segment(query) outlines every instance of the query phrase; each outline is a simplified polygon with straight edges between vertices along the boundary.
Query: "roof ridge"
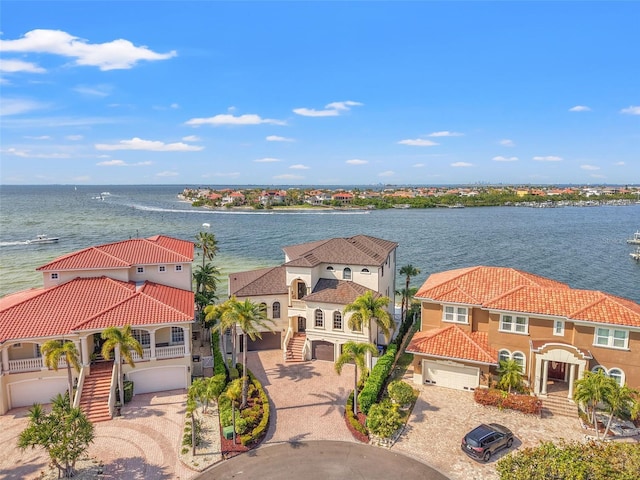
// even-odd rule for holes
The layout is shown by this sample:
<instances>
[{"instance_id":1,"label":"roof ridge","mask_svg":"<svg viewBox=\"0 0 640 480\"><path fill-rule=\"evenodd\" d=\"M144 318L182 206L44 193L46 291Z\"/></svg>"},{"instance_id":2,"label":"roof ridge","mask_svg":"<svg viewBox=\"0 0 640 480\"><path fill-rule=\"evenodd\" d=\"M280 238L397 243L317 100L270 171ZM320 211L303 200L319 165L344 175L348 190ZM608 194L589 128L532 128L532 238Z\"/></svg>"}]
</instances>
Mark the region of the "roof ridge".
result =
<instances>
[{"instance_id":1,"label":"roof ridge","mask_svg":"<svg viewBox=\"0 0 640 480\"><path fill-rule=\"evenodd\" d=\"M142 238L141 240L148 242L156 247L163 249L163 250L183 257L188 260L186 261L191 261L185 256L181 253L177 251L168 248L162 245L161 245L155 241L150 240L150 238ZM156 235L156 237L169 238L167 239L182 241L179 239L177 239L173 237L169 237L164 235ZM124 242L128 240L123 241Z\"/></svg>"},{"instance_id":2,"label":"roof ridge","mask_svg":"<svg viewBox=\"0 0 640 480\"><path fill-rule=\"evenodd\" d=\"M73 325L70 329L72 331L77 330L82 326L108 311L109 311L127 301L131 298L139 293L135 290L131 290L132 295L128 296L120 301L96 313L90 317L77 324ZM87 277L86 279L105 279L111 283L119 287L126 288L124 285L131 285L135 286L135 282L125 282L119 281L107 276L103 276L99 277ZM76 279L85 279L81 277L76 277Z\"/></svg>"},{"instance_id":3,"label":"roof ridge","mask_svg":"<svg viewBox=\"0 0 640 480\"><path fill-rule=\"evenodd\" d=\"M505 292L482 303L483 306L500 300L522 289L527 288L531 288L544 289L544 287L531 285L516 285L516 286ZM555 290L554 288L550 290Z\"/></svg>"},{"instance_id":4,"label":"roof ridge","mask_svg":"<svg viewBox=\"0 0 640 480\"><path fill-rule=\"evenodd\" d=\"M481 334L487 334L487 332L483 332L477 331L471 332L468 334L464 331L461 328L462 333L466 335L474 345L486 354L490 356L490 352L489 352L473 338L472 333Z\"/></svg>"}]
</instances>

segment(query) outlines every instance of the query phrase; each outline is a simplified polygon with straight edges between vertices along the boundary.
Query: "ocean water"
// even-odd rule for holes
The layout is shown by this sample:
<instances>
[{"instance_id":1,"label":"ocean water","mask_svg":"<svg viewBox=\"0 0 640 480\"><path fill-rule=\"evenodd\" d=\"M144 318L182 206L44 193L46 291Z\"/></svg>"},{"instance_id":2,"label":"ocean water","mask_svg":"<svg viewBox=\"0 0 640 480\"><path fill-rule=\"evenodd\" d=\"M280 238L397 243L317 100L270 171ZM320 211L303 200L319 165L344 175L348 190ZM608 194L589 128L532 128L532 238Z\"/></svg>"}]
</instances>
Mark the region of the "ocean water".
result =
<instances>
[{"instance_id":1,"label":"ocean water","mask_svg":"<svg viewBox=\"0 0 640 480\"><path fill-rule=\"evenodd\" d=\"M422 271L411 283L418 287L430 273L476 265L492 265L516 268L564 282L575 288L600 290L640 302L640 263L629 257L634 248L625 242L640 226L640 205L554 208L490 207L455 209L400 209L348 212L214 211L192 207L176 197L186 186L0 186L0 295L42 285L41 274L34 269L61 255L94 245L161 234L194 241L198 232L205 230L215 234L220 250L215 263L222 272L221 295L226 293L226 275L231 272L281 264L283 260L282 246L333 237L345 237L361 233L398 242L397 267L411 263ZM61 238L58 244L32 245L24 243L40 233ZM398 276L399 289L403 280Z\"/></svg>"}]
</instances>

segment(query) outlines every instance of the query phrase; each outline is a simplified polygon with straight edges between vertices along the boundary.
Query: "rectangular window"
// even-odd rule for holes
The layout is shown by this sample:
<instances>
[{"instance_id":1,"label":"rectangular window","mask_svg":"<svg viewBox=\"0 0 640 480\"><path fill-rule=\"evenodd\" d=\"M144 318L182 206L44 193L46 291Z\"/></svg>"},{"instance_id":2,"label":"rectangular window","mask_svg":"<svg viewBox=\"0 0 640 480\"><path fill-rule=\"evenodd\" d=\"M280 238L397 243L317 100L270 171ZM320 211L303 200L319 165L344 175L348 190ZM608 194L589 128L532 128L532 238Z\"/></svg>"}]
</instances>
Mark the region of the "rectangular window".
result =
<instances>
[{"instance_id":1,"label":"rectangular window","mask_svg":"<svg viewBox=\"0 0 640 480\"><path fill-rule=\"evenodd\" d=\"M502 315L501 317L499 330L505 332L517 333L524 334L528 334L528 319L525 317L509 315Z\"/></svg>"},{"instance_id":2,"label":"rectangular window","mask_svg":"<svg viewBox=\"0 0 640 480\"><path fill-rule=\"evenodd\" d=\"M468 308L448 305L445 305L443 309L443 316L442 320L445 322L450 322L457 323L468 324Z\"/></svg>"},{"instance_id":3,"label":"rectangular window","mask_svg":"<svg viewBox=\"0 0 640 480\"><path fill-rule=\"evenodd\" d=\"M11 346L13 348L21 348L22 346L22 344L20 343L16 343Z\"/></svg>"},{"instance_id":4,"label":"rectangular window","mask_svg":"<svg viewBox=\"0 0 640 480\"><path fill-rule=\"evenodd\" d=\"M158 271L161 273L167 272L166 271L166 266L162 265L158 267Z\"/></svg>"},{"instance_id":5,"label":"rectangular window","mask_svg":"<svg viewBox=\"0 0 640 480\"><path fill-rule=\"evenodd\" d=\"M334 312L333 321L333 329L338 330L342 330L342 314L339 312Z\"/></svg>"},{"instance_id":6,"label":"rectangular window","mask_svg":"<svg viewBox=\"0 0 640 480\"><path fill-rule=\"evenodd\" d=\"M50 278L53 280L57 280L59 278L59 274L57 273L51 273Z\"/></svg>"},{"instance_id":7,"label":"rectangular window","mask_svg":"<svg viewBox=\"0 0 640 480\"><path fill-rule=\"evenodd\" d=\"M136 329L132 329L132 335L140 344L143 348L148 348L150 345L150 334L148 331Z\"/></svg>"},{"instance_id":8,"label":"rectangular window","mask_svg":"<svg viewBox=\"0 0 640 480\"><path fill-rule=\"evenodd\" d=\"M595 333L594 345L607 347L624 349L628 348L628 331L624 330L605 328L596 328Z\"/></svg>"},{"instance_id":9,"label":"rectangular window","mask_svg":"<svg viewBox=\"0 0 640 480\"><path fill-rule=\"evenodd\" d=\"M176 265L175 267L175 271L180 272L178 271L182 271L182 265Z\"/></svg>"},{"instance_id":10,"label":"rectangular window","mask_svg":"<svg viewBox=\"0 0 640 480\"><path fill-rule=\"evenodd\" d=\"M183 344L184 342L184 332L183 328L179 327L171 327L171 343L174 344Z\"/></svg>"},{"instance_id":11,"label":"rectangular window","mask_svg":"<svg viewBox=\"0 0 640 480\"><path fill-rule=\"evenodd\" d=\"M140 274L144 273L144 267L137 267L136 269L136 273Z\"/></svg>"},{"instance_id":12,"label":"rectangular window","mask_svg":"<svg viewBox=\"0 0 640 480\"><path fill-rule=\"evenodd\" d=\"M560 320L555 320L554 325L554 335L557 336L564 336L564 330L565 326L564 325L564 321Z\"/></svg>"}]
</instances>

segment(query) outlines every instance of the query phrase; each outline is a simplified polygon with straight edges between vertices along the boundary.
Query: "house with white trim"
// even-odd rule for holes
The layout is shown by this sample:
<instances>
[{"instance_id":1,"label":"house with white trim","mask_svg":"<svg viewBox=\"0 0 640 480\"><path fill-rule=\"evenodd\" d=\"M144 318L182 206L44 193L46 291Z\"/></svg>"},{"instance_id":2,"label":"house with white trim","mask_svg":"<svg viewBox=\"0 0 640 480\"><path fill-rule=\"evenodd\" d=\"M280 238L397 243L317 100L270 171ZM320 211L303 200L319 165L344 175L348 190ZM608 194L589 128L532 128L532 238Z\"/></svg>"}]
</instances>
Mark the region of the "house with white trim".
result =
<instances>
[{"instance_id":1,"label":"house with white trim","mask_svg":"<svg viewBox=\"0 0 640 480\"><path fill-rule=\"evenodd\" d=\"M436 273L430 276L416 293L415 299L421 302L421 331L416 333L406 350L414 355L413 369L415 382L468 390L488 385L490 377L494 376L500 360L513 359L520 365L526 381L533 393L545 397L552 391L572 400L575 381L583 376L585 371L603 371L622 385L627 384L634 388L640 387L640 305L631 300L598 291L574 289L563 283L512 268L477 266Z\"/></svg>"},{"instance_id":2,"label":"house with white trim","mask_svg":"<svg viewBox=\"0 0 640 480\"><path fill-rule=\"evenodd\" d=\"M289 361L298 361L314 359L335 361L341 353L342 345L348 341L372 342L383 346L386 342L375 322L359 331L348 329L348 314L344 314L344 307L369 290L377 297L386 296L392 299L388 307L393 319L396 275L396 255L397 243L365 235L358 235L347 238L334 238L284 247L284 263L279 266L229 274L229 295L241 300L247 299L265 305L268 317L272 320L275 333L264 332L261 339L249 343L249 350L270 349L282 349L284 358Z\"/></svg>"},{"instance_id":3,"label":"house with white trim","mask_svg":"<svg viewBox=\"0 0 640 480\"><path fill-rule=\"evenodd\" d=\"M138 238L88 248L65 255L36 269L43 274L43 287L14 293L0 299L0 415L15 407L49 402L51 398L67 389L66 363L61 362L57 371L44 367L40 347L44 342L54 339L74 342L80 355L81 371L72 371L76 389L74 405L86 404L90 397L101 398L103 405L93 409L99 419L111 418L115 401L115 379L113 362L101 362L102 332L105 328L131 325L134 336L144 348L142 358L134 353L135 369L124 363L125 378L134 382L134 394L187 388L191 381L191 338L194 319L194 295L191 287L194 246L193 242L158 235L148 238ZM106 368L108 372L103 399L96 391L97 372Z\"/></svg>"}]
</instances>

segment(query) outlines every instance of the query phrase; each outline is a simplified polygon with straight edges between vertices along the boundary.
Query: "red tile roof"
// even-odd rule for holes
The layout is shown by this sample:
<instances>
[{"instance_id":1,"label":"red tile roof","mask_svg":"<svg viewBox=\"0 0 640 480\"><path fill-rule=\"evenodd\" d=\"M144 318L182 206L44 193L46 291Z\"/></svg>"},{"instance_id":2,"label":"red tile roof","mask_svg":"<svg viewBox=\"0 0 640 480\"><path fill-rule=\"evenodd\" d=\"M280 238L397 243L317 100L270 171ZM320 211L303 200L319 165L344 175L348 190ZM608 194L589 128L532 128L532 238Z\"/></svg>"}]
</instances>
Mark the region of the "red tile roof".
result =
<instances>
[{"instance_id":1,"label":"red tile roof","mask_svg":"<svg viewBox=\"0 0 640 480\"><path fill-rule=\"evenodd\" d=\"M169 287L148 283L136 292L136 283L119 281L106 277L78 278L60 285L44 290L37 294L0 310L0 343L13 339L35 338L67 335L76 331L110 326L143 325L193 321L193 293Z\"/></svg>"},{"instance_id":2,"label":"red tile roof","mask_svg":"<svg viewBox=\"0 0 640 480\"><path fill-rule=\"evenodd\" d=\"M126 268L137 265L184 263L193 261L194 251L194 243L165 236L156 236L145 239L132 239L109 244L91 247L62 256L45 265L38 267L37 271L102 269L115 268Z\"/></svg>"},{"instance_id":3,"label":"red tile roof","mask_svg":"<svg viewBox=\"0 0 640 480\"><path fill-rule=\"evenodd\" d=\"M445 358L457 359L492 365L498 365L498 352L489 346L487 332L474 332L469 334L457 325L451 325L443 328L419 332L415 334L406 349L407 352L417 354Z\"/></svg>"}]
</instances>

